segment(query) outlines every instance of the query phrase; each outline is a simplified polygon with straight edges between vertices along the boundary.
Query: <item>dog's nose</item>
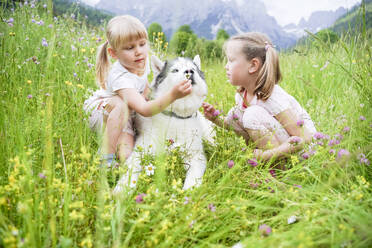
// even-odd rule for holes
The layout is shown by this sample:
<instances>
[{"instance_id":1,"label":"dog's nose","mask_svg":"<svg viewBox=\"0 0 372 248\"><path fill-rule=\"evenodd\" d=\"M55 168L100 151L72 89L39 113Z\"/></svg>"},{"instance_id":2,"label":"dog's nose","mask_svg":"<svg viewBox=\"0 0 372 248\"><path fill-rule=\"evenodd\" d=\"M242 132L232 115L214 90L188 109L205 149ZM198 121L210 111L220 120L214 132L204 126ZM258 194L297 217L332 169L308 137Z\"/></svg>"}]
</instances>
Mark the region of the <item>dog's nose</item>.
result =
<instances>
[{"instance_id":1,"label":"dog's nose","mask_svg":"<svg viewBox=\"0 0 372 248\"><path fill-rule=\"evenodd\" d=\"M185 70L184 73L186 78L191 80L191 84L193 85L195 84L194 77L193 78L194 74L194 71L192 70Z\"/></svg>"}]
</instances>

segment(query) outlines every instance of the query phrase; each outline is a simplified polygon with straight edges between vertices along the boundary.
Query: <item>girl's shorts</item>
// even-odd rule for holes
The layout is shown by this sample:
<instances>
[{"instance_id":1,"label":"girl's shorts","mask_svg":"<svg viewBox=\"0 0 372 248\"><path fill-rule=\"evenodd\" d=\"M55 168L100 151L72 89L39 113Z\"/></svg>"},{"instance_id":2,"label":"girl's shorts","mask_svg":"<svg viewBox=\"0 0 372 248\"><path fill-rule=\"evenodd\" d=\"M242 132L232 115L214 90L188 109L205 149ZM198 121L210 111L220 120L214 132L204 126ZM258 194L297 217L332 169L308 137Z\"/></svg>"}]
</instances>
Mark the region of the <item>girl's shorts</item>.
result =
<instances>
[{"instance_id":1,"label":"girl's shorts","mask_svg":"<svg viewBox=\"0 0 372 248\"><path fill-rule=\"evenodd\" d=\"M109 98L105 98L101 99L98 99L88 103L89 99L84 103L84 110L90 114L88 119L90 128L95 131L101 131L103 126L104 120L104 115L108 116L110 114L104 109L107 104L109 100ZM133 136L135 136L135 132L133 122L133 118L131 114L128 115L128 120L125 126L122 131L129 134Z\"/></svg>"}]
</instances>

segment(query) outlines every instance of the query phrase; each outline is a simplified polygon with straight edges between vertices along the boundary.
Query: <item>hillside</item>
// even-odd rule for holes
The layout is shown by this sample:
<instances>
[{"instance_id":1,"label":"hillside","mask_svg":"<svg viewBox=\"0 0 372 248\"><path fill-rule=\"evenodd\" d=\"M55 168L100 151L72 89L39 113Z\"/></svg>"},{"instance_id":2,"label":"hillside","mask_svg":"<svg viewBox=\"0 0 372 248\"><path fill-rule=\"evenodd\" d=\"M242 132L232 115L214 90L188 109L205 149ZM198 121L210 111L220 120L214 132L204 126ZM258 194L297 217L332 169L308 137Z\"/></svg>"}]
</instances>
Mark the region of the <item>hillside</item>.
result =
<instances>
[{"instance_id":1,"label":"hillside","mask_svg":"<svg viewBox=\"0 0 372 248\"><path fill-rule=\"evenodd\" d=\"M89 6L85 4L80 2L78 5L75 0L53 0L53 11L55 15L60 16L67 13L75 13L79 16L77 18L82 21L85 21L88 25L95 26L99 26L102 22L103 21L108 20L114 16L115 15L104 10L99 10L95 8Z\"/></svg>"},{"instance_id":2,"label":"hillside","mask_svg":"<svg viewBox=\"0 0 372 248\"><path fill-rule=\"evenodd\" d=\"M363 22L363 14L362 9L359 4L359 6L355 6L352 10L339 18L330 29L334 31L339 34L349 31L353 31L360 32L362 28ZM372 0L367 0L365 1L366 7L366 13L365 17L366 25L366 30L371 30L372 28Z\"/></svg>"}]
</instances>

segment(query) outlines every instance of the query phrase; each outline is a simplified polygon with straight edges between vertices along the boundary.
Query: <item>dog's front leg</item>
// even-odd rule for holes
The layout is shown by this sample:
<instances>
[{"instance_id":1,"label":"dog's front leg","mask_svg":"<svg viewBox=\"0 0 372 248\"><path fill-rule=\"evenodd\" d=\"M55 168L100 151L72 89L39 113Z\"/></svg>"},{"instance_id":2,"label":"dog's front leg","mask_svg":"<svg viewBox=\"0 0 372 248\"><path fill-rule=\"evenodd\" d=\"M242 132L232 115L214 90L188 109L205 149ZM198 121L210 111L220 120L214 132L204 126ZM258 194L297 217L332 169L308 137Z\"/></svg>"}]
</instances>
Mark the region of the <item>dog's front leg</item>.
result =
<instances>
[{"instance_id":1,"label":"dog's front leg","mask_svg":"<svg viewBox=\"0 0 372 248\"><path fill-rule=\"evenodd\" d=\"M139 176L142 170L142 168L140 164L139 154L135 153L133 153L128 159L127 161L128 165L128 170L120 179L114 189L113 192L114 195L117 195L123 192L124 189L127 188L129 194L130 190L135 188L138 181Z\"/></svg>"},{"instance_id":2,"label":"dog's front leg","mask_svg":"<svg viewBox=\"0 0 372 248\"><path fill-rule=\"evenodd\" d=\"M194 186L197 187L201 185L203 176L206 168L206 159L203 153L196 153L198 154L193 154L193 157L189 160L185 161L186 165L185 166L187 170L186 176L183 188L185 190L190 188Z\"/></svg>"}]
</instances>

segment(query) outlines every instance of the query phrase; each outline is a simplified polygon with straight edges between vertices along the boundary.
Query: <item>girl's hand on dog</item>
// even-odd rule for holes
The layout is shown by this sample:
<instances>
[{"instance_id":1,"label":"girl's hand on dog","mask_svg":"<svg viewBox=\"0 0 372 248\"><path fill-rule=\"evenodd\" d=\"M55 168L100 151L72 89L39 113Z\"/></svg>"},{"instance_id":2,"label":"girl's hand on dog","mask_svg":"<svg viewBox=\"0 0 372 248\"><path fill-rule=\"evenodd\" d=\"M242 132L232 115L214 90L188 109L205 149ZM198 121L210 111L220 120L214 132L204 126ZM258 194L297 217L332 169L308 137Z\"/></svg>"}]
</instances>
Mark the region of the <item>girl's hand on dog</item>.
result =
<instances>
[{"instance_id":1,"label":"girl's hand on dog","mask_svg":"<svg viewBox=\"0 0 372 248\"><path fill-rule=\"evenodd\" d=\"M178 99L184 97L188 95L192 92L192 89L191 80L184 80L177 84L173 87L171 93L174 98L174 99Z\"/></svg>"}]
</instances>

